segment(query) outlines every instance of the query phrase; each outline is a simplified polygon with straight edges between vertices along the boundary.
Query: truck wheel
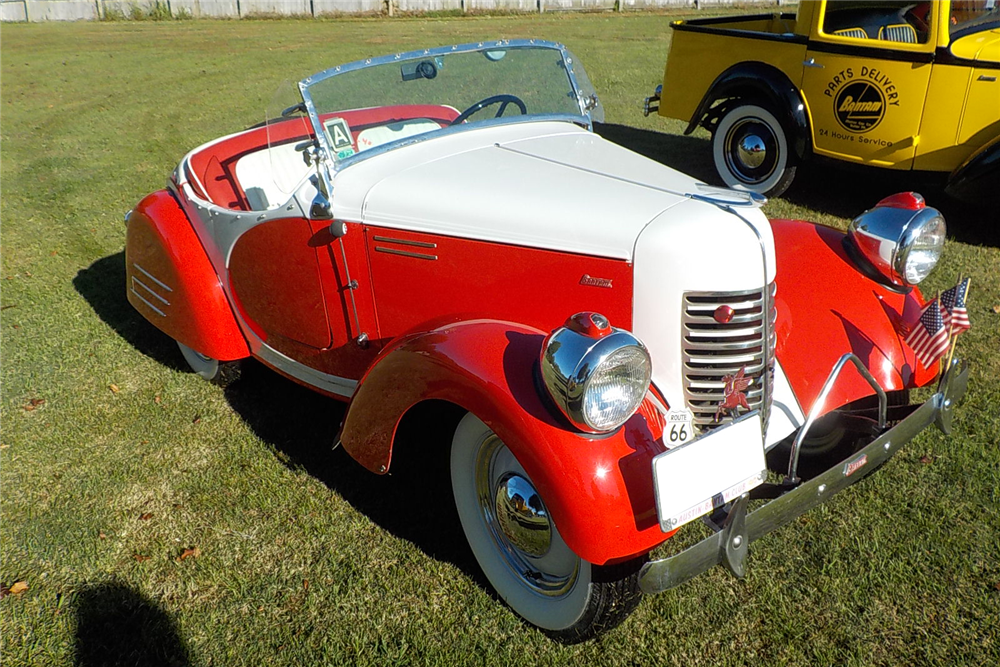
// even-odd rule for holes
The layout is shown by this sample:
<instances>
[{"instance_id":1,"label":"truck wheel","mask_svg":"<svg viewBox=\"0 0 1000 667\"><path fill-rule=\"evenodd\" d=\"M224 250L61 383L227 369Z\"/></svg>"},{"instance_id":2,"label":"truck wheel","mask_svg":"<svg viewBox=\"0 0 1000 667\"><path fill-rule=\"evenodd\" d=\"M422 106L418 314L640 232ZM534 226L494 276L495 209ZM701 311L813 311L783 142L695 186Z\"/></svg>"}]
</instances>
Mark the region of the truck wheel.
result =
<instances>
[{"instance_id":1,"label":"truck wheel","mask_svg":"<svg viewBox=\"0 0 1000 667\"><path fill-rule=\"evenodd\" d=\"M222 362L202 354L178 341L178 347L192 371L204 379L223 387L228 386L240 378L240 362Z\"/></svg>"},{"instance_id":2,"label":"truck wheel","mask_svg":"<svg viewBox=\"0 0 1000 667\"><path fill-rule=\"evenodd\" d=\"M782 194L794 179L796 157L790 150L786 131L772 112L763 107L746 103L740 103L725 112L715 129L712 140L714 162L719 175L728 186L742 188L773 197Z\"/></svg>"},{"instance_id":3,"label":"truck wheel","mask_svg":"<svg viewBox=\"0 0 1000 667\"><path fill-rule=\"evenodd\" d=\"M527 474L509 449L482 421L469 413L459 423L453 439L450 462L451 479L460 522L471 549L484 573L498 594L516 613L554 638L569 644L583 641L614 627L627 617L639 602L638 572L646 557L615 566L599 566L580 559L564 542Z\"/></svg>"}]
</instances>

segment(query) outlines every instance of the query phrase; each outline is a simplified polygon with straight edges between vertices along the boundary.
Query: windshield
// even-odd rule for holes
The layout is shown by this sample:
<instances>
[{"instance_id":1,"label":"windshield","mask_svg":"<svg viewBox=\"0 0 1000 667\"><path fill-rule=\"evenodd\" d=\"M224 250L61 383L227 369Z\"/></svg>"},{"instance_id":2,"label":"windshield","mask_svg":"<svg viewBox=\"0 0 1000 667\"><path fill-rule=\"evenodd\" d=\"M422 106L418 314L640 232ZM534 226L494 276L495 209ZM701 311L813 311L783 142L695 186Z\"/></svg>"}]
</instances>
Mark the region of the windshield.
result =
<instances>
[{"instance_id":1,"label":"windshield","mask_svg":"<svg viewBox=\"0 0 1000 667\"><path fill-rule=\"evenodd\" d=\"M575 60L562 46L545 42L513 40L432 49L360 61L328 70L300 82L303 99L322 146L335 163L375 148L450 128L455 131L485 123L521 121L531 117L567 116L589 125L599 106L582 69L578 70L588 89L580 91Z\"/></svg>"},{"instance_id":2,"label":"windshield","mask_svg":"<svg viewBox=\"0 0 1000 667\"><path fill-rule=\"evenodd\" d=\"M951 4L950 18L951 24L951 35L955 36L961 33L971 32L978 28L992 23L994 28L1000 19L1000 4L995 0L954 0Z\"/></svg>"}]
</instances>

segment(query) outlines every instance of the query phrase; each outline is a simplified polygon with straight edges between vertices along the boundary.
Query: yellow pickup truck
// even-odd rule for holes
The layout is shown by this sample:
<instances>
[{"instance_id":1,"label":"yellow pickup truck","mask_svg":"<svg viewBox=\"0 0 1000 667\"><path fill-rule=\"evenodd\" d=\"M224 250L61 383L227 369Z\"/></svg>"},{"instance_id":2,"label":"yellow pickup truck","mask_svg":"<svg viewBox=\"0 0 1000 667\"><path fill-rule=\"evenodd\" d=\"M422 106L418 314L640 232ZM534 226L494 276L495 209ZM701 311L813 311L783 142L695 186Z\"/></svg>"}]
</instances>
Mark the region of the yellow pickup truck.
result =
<instances>
[{"instance_id":1,"label":"yellow pickup truck","mask_svg":"<svg viewBox=\"0 0 1000 667\"><path fill-rule=\"evenodd\" d=\"M662 86L645 103L645 112L688 121L687 134L700 125L711 132L715 166L724 183L775 197L792 183L797 164L813 155L889 169L947 173L947 191L960 199L979 200L1000 188L1000 0L921 2L889 1L803 0L795 13L697 19L676 21Z\"/></svg>"}]
</instances>

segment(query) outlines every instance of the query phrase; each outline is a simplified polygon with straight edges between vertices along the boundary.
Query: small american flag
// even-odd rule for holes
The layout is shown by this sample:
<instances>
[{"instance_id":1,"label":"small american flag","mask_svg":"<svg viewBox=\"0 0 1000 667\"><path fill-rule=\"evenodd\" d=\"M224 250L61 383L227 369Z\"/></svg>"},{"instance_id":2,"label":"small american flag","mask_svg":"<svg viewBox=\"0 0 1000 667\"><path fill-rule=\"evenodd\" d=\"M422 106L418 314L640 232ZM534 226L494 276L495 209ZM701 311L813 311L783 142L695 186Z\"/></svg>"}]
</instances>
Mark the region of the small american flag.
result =
<instances>
[{"instance_id":1,"label":"small american flag","mask_svg":"<svg viewBox=\"0 0 1000 667\"><path fill-rule=\"evenodd\" d=\"M949 330L944 323L944 319L947 312L937 299L933 299L924 309L905 341L914 351L926 369L929 368L949 349Z\"/></svg>"},{"instance_id":2,"label":"small american flag","mask_svg":"<svg viewBox=\"0 0 1000 667\"><path fill-rule=\"evenodd\" d=\"M957 285L941 293L940 300L945 309L944 320L944 326L954 334L970 329L971 325L966 307L966 297L970 279L966 278Z\"/></svg>"}]
</instances>

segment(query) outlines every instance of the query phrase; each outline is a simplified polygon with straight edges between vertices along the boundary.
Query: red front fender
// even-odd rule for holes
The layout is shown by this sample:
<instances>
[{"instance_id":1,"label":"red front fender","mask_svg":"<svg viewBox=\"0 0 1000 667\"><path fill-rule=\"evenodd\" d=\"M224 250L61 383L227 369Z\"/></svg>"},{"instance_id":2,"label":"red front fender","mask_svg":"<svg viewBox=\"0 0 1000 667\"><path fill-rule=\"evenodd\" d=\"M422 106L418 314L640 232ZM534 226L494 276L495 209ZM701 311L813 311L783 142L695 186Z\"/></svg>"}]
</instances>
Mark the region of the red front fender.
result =
<instances>
[{"instance_id":1,"label":"red front fender","mask_svg":"<svg viewBox=\"0 0 1000 667\"><path fill-rule=\"evenodd\" d=\"M808 414L831 370L842 354L849 351L858 356L884 390L896 390L927 385L936 378L936 369L925 369L897 332L896 321L913 322L922 306L919 290L914 289L906 294L895 292L863 275L843 247L844 233L821 225L793 220L772 220L777 260L777 292L776 355L802 408ZM841 374L825 405L827 411L875 393L857 372L848 371Z\"/></svg>"},{"instance_id":2,"label":"red front fender","mask_svg":"<svg viewBox=\"0 0 1000 667\"><path fill-rule=\"evenodd\" d=\"M170 337L199 352L215 359L226 361L248 357L250 352L233 314L219 279L187 217L169 192L163 189L144 198L129 215L126 239L126 287L128 300L144 317Z\"/></svg>"},{"instance_id":3,"label":"red front fender","mask_svg":"<svg viewBox=\"0 0 1000 667\"><path fill-rule=\"evenodd\" d=\"M425 399L447 400L475 414L504 440L531 477L568 546L586 561L601 564L647 552L668 537L659 528L654 501L651 458L661 452L662 423L654 417L650 405L645 405L618 432L599 438L585 437L561 423L542 400L535 379L535 368L545 334L538 330L505 322L482 320L452 324L403 339L383 352L366 374L351 402L341 434L341 443L354 458L374 472L385 472L389 467L395 430L406 411Z\"/></svg>"}]
</instances>

